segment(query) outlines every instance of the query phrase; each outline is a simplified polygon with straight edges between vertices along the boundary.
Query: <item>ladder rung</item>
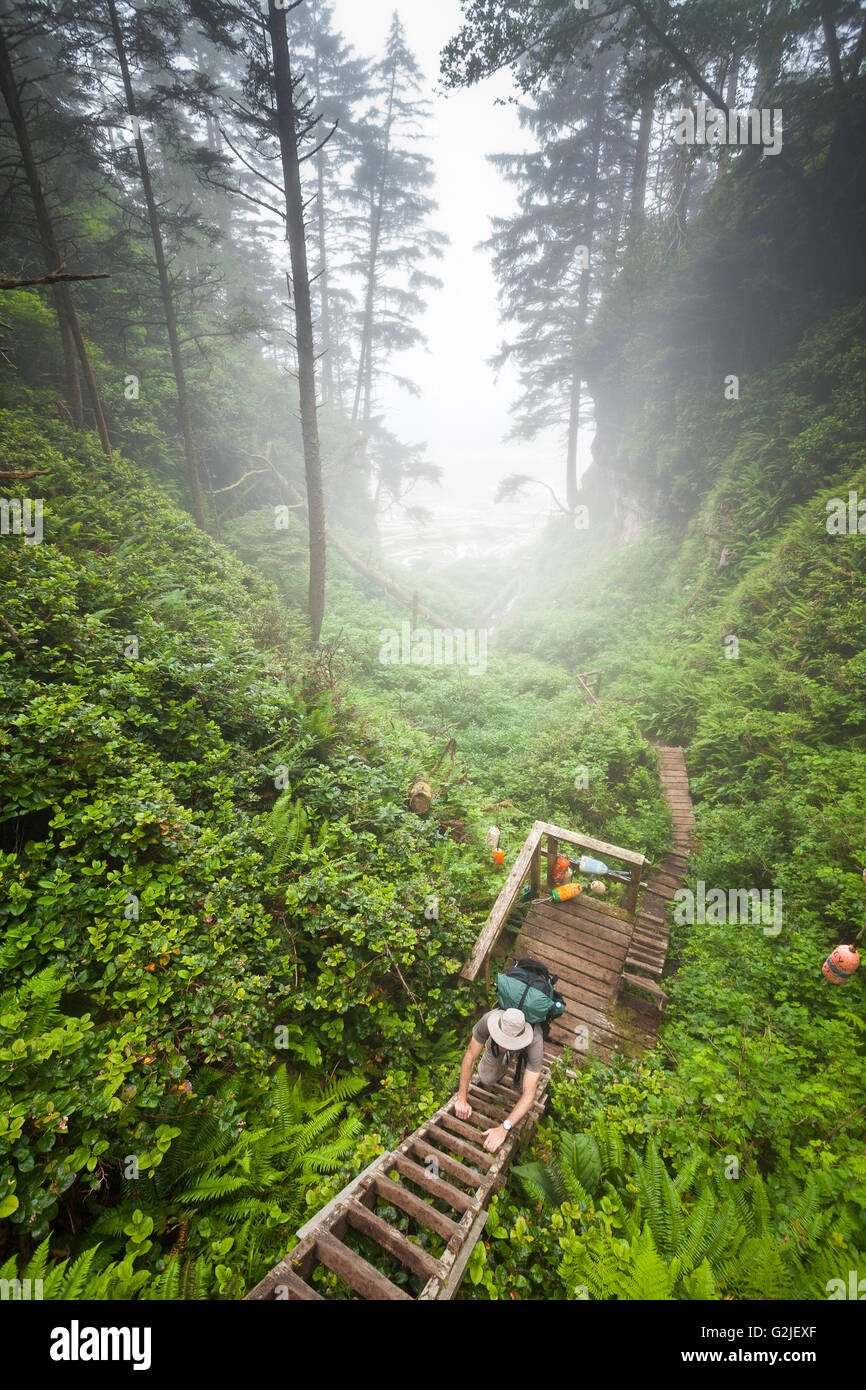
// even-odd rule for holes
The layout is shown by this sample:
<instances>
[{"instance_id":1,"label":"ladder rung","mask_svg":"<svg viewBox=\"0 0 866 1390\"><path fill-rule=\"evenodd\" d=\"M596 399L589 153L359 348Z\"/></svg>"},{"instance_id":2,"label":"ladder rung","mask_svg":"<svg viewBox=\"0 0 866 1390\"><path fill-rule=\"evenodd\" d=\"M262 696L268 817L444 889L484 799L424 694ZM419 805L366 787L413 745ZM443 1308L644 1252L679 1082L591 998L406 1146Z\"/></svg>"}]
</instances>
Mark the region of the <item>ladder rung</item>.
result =
<instances>
[{"instance_id":1,"label":"ladder rung","mask_svg":"<svg viewBox=\"0 0 866 1390\"><path fill-rule=\"evenodd\" d=\"M441 1178L437 1178L401 1153L395 1152L392 1159L393 1166L404 1177L415 1183L431 1195L445 1201L456 1210L462 1213L472 1206L474 1199Z\"/></svg>"},{"instance_id":2,"label":"ladder rung","mask_svg":"<svg viewBox=\"0 0 866 1390\"><path fill-rule=\"evenodd\" d=\"M450 1151L460 1156L476 1166L480 1165L485 1169L489 1169L493 1164L494 1160L492 1155L473 1145L468 1144L451 1132L431 1123L422 1127L421 1133L423 1137L435 1140L443 1145Z\"/></svg>"},{"instance_id":3,"label":"ladder rung","mask_svg":"<svg viewBox=\"0 0 866 1390\"><path fill-rule=\"evenodd\" d=\"M438 1235L448 1243L459 1229L457 1223L420 1198L416 1193L382 1174L376 1174L373 1181L377 1195L390 1204L397 1207Z\"/></svg>"},{"instance_id":4,"label":"ladder rung","mask_svg":"<svg viewBox=\"0 0 866 1390\"><path fill-rule=\"evenodd\" d=\"M482 1186L486 1180L485 1176L468 1167L452 1156L437 1149L422 1138L411 1138L412 1150L422 1161L429 1156L435 1159L439 1167L469 1186L475 1188Z\"/></svg>"},{"instance_id":5,"label":"ladder rung","mask_svg":"<svg viewBox=\"0 0 866 1390\"><path fill-rule=\"evenodd\" d=\"M321 1232L316 1239L316 1252L319 1260L335 1273L356 1292L366 1299L374 1300L411 1301L411 1296L394 1284L382 1273L328 1232Z\"/></svg>"},{"instance_id":6,"label":"ladder rung","mask_svg":"<svg viewBox=\"0 0 866 1390\"><path fill-rule=\"evenodd\" d=\"M347 1217L350 1225L370 1238L391 1254L395 1256L414 1273L429 1278L440 1272L440 1264L432 1255L406 1238L401 1232L362 1203L353 1200L348 1204Z\"/></svg>"}]
</instances>

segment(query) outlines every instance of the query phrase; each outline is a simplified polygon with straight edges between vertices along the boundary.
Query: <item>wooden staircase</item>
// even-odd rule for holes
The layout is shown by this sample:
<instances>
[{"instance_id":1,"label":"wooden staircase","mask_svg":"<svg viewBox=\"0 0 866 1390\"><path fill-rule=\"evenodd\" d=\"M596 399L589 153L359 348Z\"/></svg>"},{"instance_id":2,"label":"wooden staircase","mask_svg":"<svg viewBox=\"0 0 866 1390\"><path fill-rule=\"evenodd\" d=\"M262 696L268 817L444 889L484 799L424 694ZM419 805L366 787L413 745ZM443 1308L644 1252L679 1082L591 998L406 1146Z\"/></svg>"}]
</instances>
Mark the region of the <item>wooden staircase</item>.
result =
<instances>
[{"instance_id":1,"label":"wooden staircase","mask_svg":"<svg viewBox=\"0 0 866 1390\"><path fill-rule=\"evenodd\" d=\"M681 886L683 874L692 844L692 833L695 821L683 748L660 745L657 749L662 785L673 815L673 850L663 857L658 867L652 870L642 890L639 910L622 975L622 985L636 989L652 998L661 1012L666 1006L666 997L659 984L668 953L670 930L667 918L668 906Z\"/></svg>"},{"instance_id":2,"label":"wooden staircase","mask_svg":"<svg viewBox=\"0 0 866 1390\"><path fill-rule=\"evenodd\" d=\"M474 1078L469 1089L470 1120L457 1119L453 1096L396 1148L376 1159L298 1232L297 1244L246 1297L253 1301L369 1300L374 1301L444 1301L454 1297L485 1223L490 1195L505 1182L509 1165L534 1128L545 1107L550 1065L568 1047L578 1063L581 1051L608 1063L617 1054L636 1055L653 1046L666 997L659 983L668 949L667 907L679 887L692 843L693 814L682 748L658 747L661 779L674 819L674 846L644 882L645 856L537 821L506 880L461 976L474 981L483 969L489 987L490 958L528 881L531 903L518 932L514 953L531 955L548 965L566 1002L566 1012L552 1025L545 1049L545 1063L532 1109L493 1156L483 1148L483 1131L499 1123L515 1106L519 1093L506 1083L484 1086ZM547 889L561 841L628 864L632 876L621 908L585 895L558 905L542 895L543 858L547 858Z\"/></svg>"}]
</instances>

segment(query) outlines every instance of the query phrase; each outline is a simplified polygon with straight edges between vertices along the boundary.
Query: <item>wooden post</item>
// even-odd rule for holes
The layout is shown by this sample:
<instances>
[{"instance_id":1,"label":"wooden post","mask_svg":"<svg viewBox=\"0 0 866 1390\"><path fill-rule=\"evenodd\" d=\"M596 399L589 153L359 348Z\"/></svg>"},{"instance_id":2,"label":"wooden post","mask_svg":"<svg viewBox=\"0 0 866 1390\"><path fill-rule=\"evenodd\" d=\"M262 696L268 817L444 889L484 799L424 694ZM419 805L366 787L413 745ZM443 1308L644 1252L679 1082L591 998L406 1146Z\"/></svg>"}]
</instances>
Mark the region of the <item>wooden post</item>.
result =
<instances>
[{"instance_id":1,"label":"wooden post","mask_svg":"<svg viewBox=\"0 0 866 1390\"><path fill-rule=\"evenodd\" d=\"M633 865L631 871L631 880L627 892L625 904L626 910L635 915L637 908L637 899L642 877L643 863Z\"/></svg>"},{"instance_id":2,"label":"wooden post","mask_svg":"<svg viewBox=\"0 0 866 1390\"><path fill-rule=\"evenodd\" d=\"M531 900L540 896L541 888L541 860L542 854L541 839L539 838L535 851L532 858L531 871Z\"/></svg>"},{"instance_id":3,"label":"wooden post","mask_svg":"<svg viewBox=\"0 0 866 1390\"><path fill-rule=\"evenodd\" d=\"M556 859L558 855L558 840L555 836L548 834L547 839L547 873L546 880L548 888L554 887L554 871Z\"/></svg>"}]
</instances>

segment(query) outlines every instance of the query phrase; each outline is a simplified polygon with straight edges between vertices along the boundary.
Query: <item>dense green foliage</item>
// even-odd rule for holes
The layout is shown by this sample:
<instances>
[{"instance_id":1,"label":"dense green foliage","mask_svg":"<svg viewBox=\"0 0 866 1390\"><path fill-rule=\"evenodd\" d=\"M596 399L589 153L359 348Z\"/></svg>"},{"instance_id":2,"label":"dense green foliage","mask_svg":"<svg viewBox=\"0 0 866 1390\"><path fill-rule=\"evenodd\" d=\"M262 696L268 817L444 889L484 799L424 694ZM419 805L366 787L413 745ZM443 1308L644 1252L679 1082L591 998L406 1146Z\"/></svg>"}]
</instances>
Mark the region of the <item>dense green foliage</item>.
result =
<instances>
[{"instance_id":1,"label":"dense green foliage","mask_svg":"<svg viewBox=\"0 0 866 1390\"><path fill-rule=\"evenodd\" d=\"M55 318L41 290L9 292L0 304L11 355L0 370L0 472L45 500L42 544L3 528L0 563L0 1278L42 1278L46 1298L239 1299L287 1250L307 1217L453 1091L473 1012L490 1002L458 972L531 823L541 817L660 858L672 841L651 740L685 744L698 824L685 885L781 894L782 928L674 919L658 1048L638 1060L555 1066L546 1118L492 1209L460 1296L469 1299L818 1299L866 1259L866 1165L862 1140L866 970L830 988L820 965L835 943L853 940L864 920L866 728L866 526L834 533L827 508L866 491L866 301L857 251L866 203L860 163L845 158L864 132L852 8L840 12L846 100L781 62L818 23L818 8L802 0L787 39L750 3L739 29L726 18L717 56L746 53L799 102L787 167L741 158L722 168L674 255L634 226L613 250L595 322L580 311L580 363L558 330L551 345L594 397L598 428L586 531L562 516L522 555L414 575L424 603L493 638L476 665L420 666L386 657L408 611L345 554L371 535L376 490L395 499L425 465L395 444L372 410L390 349L414 342L426 193L408 216L395 177L391 256L369 287L377 313L395 267L418 278L391 321L373 323L336 274L331 283L335 362L366 398L366 440L335 405L321 410L330 531L328 610L320 647L308 648L306 523L295 501L282 527L273 512L303 479L286 352L272 349L280 290L251 224L229 235L224 201L165 223L190 369L196 441L209 466L211 537L189 519L163 324L152 320L154 275L128 183L88 125L69 170L46 158L46 180L74 235L113 276L75 290L117 453L111 463L62 401ZM301 35L346 123L345 146L364 176L355 190L333 189L321 228L362 273L375 224L347 214L381 185L388 141L351 125L364 87L323 10L323 28ZM565 5L514 5L466 4L467 28L449 56L452 81L504 60ZM636 19L616 12L617 76L626 125L647 81L670 95L682 79L669 53L633 59ZM559 304L564 265L537 237L531 195L515 245L539 258L529 282L541 305ZM29 120L44 152L76 123L60 63ZM666 8L675 40L704 51L712 25L706 0ZM162 188L184 180L169 128L153 161ZM16 257L27 262L29 208L12 172ZM430 815L411 814L406 793L419 772L434 785ZM512 612L495 600L517 566L526 578ZM589 705L574 676L600 670L602 703ZM507 866L493 866L483 832L500 825ZM544 29L546 57L566 64L574 50ZM39 4L20 59L49 31ZM220 288L204 294L217 239ZM514 276L511 310L520 319L523 276ZM588 45L599 17L574 20ZM722 383L736 369L739 394L727 399ZM558 185L544 216L563 212Z\"/></svg>"}]
</instances>

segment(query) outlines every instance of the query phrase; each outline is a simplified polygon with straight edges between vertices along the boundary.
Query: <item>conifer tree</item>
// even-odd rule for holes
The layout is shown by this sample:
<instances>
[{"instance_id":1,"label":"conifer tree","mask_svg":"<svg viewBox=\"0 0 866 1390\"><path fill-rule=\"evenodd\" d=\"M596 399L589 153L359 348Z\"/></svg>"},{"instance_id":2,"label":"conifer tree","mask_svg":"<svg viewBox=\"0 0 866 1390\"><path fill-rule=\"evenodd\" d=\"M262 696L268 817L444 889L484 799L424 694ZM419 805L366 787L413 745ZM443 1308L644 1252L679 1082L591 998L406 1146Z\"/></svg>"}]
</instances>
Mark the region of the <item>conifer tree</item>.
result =
<instances>
[{"instance_id":1,"label":"conifer tree","mask_svg":"<svg viewBox=\"0 0 866 1390\"><path fill-rule=\"evenodd\" d=\"M361 150L353 194L359 244L355 268L362 283L362 305L359 315L359 348L351 417L368 437L373 423L377 383L387 374L412 391L412 382L394 372L388 365L393 355L419 345L424 337L416 321L424 308L424 294L441 283L424 268L429 257L440 257L447 238L428 225L436 205L428 193L434 181L431 159L419 149L430 104L421 99L422 77L416 60L406 42L403 26L395 12L383 59L373 68L374 102L366 114L367 138Z\"/></svg>"}]
</instances>

